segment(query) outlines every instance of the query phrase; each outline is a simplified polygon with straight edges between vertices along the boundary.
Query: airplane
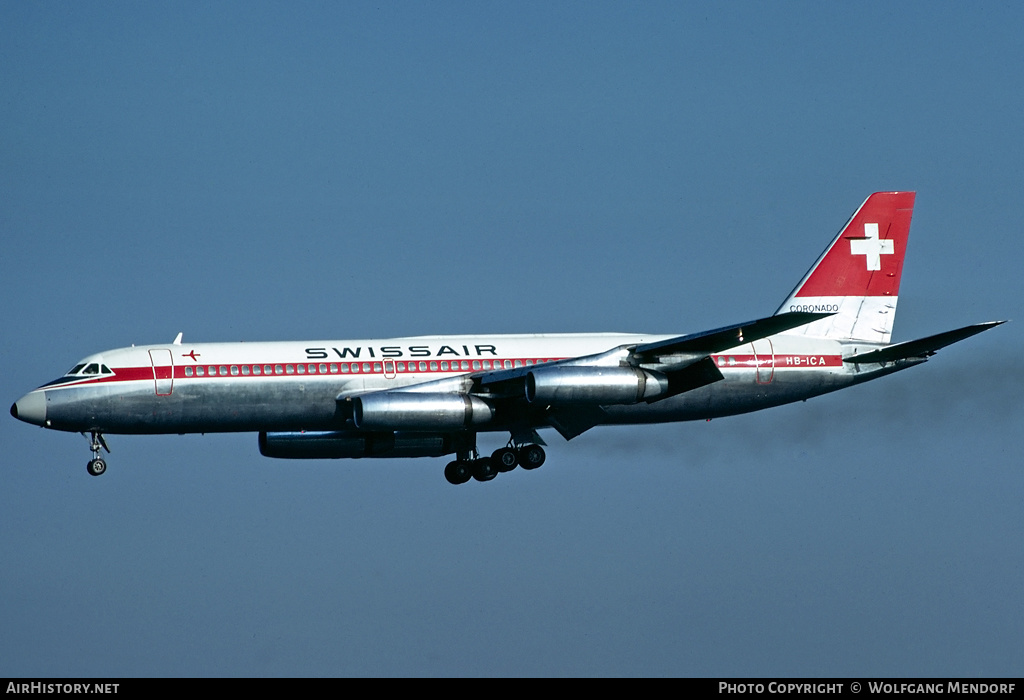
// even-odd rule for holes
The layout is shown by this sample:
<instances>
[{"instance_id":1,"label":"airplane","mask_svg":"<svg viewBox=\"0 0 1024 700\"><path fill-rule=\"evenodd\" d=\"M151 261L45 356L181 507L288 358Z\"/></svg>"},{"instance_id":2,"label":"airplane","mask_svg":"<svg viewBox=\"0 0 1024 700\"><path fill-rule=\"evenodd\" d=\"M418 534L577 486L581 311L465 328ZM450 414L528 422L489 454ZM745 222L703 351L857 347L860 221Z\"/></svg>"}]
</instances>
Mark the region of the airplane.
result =
<instances>
[{"instance_id":1,"label":"airplane","mask_svg":"<svg viewBox=\"0 0 1024 700\"><path fill-rule=\"evenodd\" d=\"M772 316L687 335L568 334L421 336L380 340L232 343L184 343L180 332L172 343L116 349L84 357L62 376L24 395L11 406L11 415L24 422L56 430L82 432L93 452L86 469L94 477L107 471L101 448L109 453L104 434L255 432L262 455L275 458L400 458L456 456L443 470L450 484L493 480L499 473L539 468L547 459L538 430L552 428L568 441L597 425L658 423L717 418L796 402L878 378L927 361L937 350L1005 322L984 322L906 342L890 344L904 258L916 192L877 192L866 199ZM509 433L508 443L486 457L477 450L478 433Z\"/></svg>"}]
</instances>

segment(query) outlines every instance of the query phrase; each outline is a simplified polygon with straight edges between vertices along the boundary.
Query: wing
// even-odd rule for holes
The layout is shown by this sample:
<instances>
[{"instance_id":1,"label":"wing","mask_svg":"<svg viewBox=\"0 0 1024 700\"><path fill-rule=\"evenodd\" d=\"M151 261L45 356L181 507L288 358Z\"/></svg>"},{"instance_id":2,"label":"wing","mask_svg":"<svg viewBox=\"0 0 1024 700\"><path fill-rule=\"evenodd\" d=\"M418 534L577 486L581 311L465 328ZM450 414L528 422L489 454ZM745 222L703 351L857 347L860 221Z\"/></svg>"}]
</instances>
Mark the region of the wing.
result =
<instances>
[{"instance_id":1,"label":"wing","mask_svg":"<svg viewBox=\"0 0 1024 700\"><path fill-rule=\"evenodd\" d=\"M634 350L634 355L639 358L658 358L674 356L683 357L704 358L713 353L718 352L802 326L833 314L826 313L791 312L703 332L637 346Z\"/></svg>"},{"instance_id":2,"label":"wing","mask_svg":"<svg viewBox=\"0 0 1024 700\"><path fill-rule=\"evenodd\" d=\"M669 371L678 370L710 358L711 354L808 324L833 314L823 313L791 312L702 332L680 336L653 343L621 346L600 354L564 360L544 366L599 366L607 363L609 355L624 354L623 362L635 367L650 366ZM490 372L476 376L481 387L493 386L523 378L537 369L531 366Z\"/></svg>"},{"instance_id":3,"label":"wing","mask_svg":"<svg viewBox=\"0 0 1024 700\"><path fill-rule=\"evenodd\" d=\"M338 395L339 416L361 429L454 431L484 429L507 429L514 435L534 435L537 427L552 426L568 440L605 421L607 406L656 402L724 379L710 354L816 321L830 314L792 312L651 343L622 345L597 354L536 365L474 373L364 394L344 391Z\"/></svg>"}]
</instances>

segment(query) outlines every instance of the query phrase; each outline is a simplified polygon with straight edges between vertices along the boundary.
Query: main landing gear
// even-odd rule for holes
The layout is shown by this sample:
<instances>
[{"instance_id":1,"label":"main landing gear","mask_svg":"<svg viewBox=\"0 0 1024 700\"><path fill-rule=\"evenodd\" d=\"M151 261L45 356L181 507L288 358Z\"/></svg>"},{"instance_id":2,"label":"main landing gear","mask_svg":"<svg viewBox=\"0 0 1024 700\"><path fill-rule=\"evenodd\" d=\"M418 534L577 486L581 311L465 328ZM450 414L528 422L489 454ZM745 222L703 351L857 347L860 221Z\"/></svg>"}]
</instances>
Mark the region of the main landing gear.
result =
<instances>
[{"instance_id":1,"label":"main landing gear","mask_svg":"<svg viewBox=\"0 0 1024 700\"><path fill-rule=\"evenodd\" d=\"M102 447L108 454L110 451L101 433L93 431L90 435L90 449L93 454L93 458L87 463L87 470L90 475L95 476L99 476L105 473L107 467L105 461L101 458L100 453Z\"/></svg>"},{"instance_id":2,"label":"main landing gear","mask_svg":"<svg viewBox=\"0 0 1024 700\"><path fill-rule=\"evenodd\" d=\"M542 447L535 444L528 444L514 447L511 442L508 446L498 449L489 457L479 457L475 448L470 452L458 454L459 458L446 466L444 474L450 484L464 484L472 478L482 482L493 480L500 473L509 472L520 466L524 469L531 470L541 466L547 458Z\"/></svg>"}]
</instances>

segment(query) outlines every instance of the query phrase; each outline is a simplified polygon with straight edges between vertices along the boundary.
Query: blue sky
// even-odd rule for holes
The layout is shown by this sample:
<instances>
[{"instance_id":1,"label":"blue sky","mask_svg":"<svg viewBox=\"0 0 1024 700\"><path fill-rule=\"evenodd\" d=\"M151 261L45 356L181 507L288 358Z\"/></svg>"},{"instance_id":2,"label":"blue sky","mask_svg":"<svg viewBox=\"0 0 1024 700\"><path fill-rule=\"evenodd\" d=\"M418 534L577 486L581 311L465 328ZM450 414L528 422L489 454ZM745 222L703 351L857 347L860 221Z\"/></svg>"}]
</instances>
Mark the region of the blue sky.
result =
<instances>
[{"instance_id":1,"label":"blue sky","mask_svg":"<svg viewBox=\"0 0 1024 700\"><path fill-rule=\"evenodd\" d=\"M10 403L94 351L185 337L191 341L390 337L415 334L586 331L691 332L771 314L855 208L874 190L913 189L918 193L893 340L906 340L983 320L1021 319L1024 9L1016 3L396 3L1 3L0 12L0 275L3 280L0 393ZM552 433L545 467L455 489L442 478L444 460L283 462L260 457L255 435L112 437L108 474L89 478L85 439L0 419L6 478L0 501L0 676L389 675L1020 676L1024 635L1021 411L1020 320L946 349L924 367L805 403L713 422L594 430L567 444Z\"/></svg>"}]
</instances>

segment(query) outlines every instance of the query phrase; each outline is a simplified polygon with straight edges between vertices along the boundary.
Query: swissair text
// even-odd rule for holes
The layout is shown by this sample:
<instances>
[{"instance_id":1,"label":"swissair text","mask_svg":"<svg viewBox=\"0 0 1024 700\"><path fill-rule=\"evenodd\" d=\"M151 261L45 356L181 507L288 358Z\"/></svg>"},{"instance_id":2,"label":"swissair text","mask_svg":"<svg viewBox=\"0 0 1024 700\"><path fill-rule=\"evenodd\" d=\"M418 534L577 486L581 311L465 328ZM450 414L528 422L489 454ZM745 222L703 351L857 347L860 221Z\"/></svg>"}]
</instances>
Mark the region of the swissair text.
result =
<instances>
[{"instance_id":1,"label":"swissair text","mask_svg":"<svg viewBox=\"0 0 1024 700\"><path fill-rule=\"evenodd\" d=\"M457 347L443 345L436 349L429 346L412 346L404 347L394 346L342 348L305 348L307 359L313 360L329 358L333 354L342 359L349 357L360 358L363 350L367 351L366 357L373 358L394 358L403 357L407 355L413 357L436 357L449 356L464 357L489 355L493 357L497 355L495 346L487 344L480 344L472 346L462 345Z\"/></svg>"}]
</instances>

